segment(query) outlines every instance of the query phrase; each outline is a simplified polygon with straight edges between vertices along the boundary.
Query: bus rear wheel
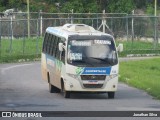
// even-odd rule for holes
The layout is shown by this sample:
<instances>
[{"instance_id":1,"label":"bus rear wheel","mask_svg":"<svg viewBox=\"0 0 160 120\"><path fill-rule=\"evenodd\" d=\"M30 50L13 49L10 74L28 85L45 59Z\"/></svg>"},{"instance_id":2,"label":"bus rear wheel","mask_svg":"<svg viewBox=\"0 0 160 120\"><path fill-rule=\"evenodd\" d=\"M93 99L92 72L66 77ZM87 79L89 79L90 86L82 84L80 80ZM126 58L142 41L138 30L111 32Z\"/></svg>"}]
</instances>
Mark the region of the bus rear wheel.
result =
<instances>
[{"instance_id":1,"label":"bus rear wheel","mask_svg":"<svg viewBox=\"0 0 160 120\"><path fill-rule=\"evenodd\" d=\"M56 87L50 83L50 76L48 72L47 74L49 86L49 92L52 93L60 93L60 89Z\"/></svg>"},{"instance_id":2,"label":"bus rear wheel","mask_svg":"<svg viewBox=\"0 0 160 120\"><path fill-rule=\"evenodd\" d=\"M70 91L66 91L64 86L64 82L62 82L62 88L61 86L62 90L62 93L65 99L66 98L70 98Z\"/></svg>"},{"instance_id":3,"label":"bus rear wheel","mask_svg":"<svg viewBox=\"0 0 160 120\"><path fill-rule=\"evenodd\" d=\"M108 98L110 99L114 99L115 95L115 92L108 92Z\"/></svg>"},{"instance_id":4,"label":"bus rear wheel","mask_svg":"<svg viewBox=\"0 0 160 120\"><path fill-rule=\"evenodd\" d=\"M49 92L52 93L60 93L60 89L59 89L51 84L50 82L49 84Z\"/></svg>"}]
</instances>

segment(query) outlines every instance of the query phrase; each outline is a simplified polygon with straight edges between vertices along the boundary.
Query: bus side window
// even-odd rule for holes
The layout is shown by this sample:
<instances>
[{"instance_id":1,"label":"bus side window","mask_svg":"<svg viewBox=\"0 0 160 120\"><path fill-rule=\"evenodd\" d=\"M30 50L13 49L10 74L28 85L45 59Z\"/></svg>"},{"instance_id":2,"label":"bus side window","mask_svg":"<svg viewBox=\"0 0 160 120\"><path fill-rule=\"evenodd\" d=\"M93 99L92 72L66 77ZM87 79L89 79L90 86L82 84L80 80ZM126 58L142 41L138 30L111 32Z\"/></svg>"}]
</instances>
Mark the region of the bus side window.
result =
<instances>
[{"instance_id":1,"label":"bus side window","mask_svg":"<svg viewBox=\"0 0 160 120\"><path fill-rule=\"evenodd\" d=\"M51 56L53 56L54 46L54 41L55 43L54 39L54 35L52 35L52 40L51 49L52 47L51 52Z\"/></svg>"},{"instance_id":2,"label":"bus side window","mask_svg":"<svg viewBox=\"0 0 160 120\"><path fill-rule=\"evenodd\" d=\"M44 37L43 44L42 52L45 52L45 46L46 36L47 32Z\"/></svg>"},{"instance_id":3,"label":"bus side window","mask_svg":"<svg viewBox=\"0 0 160 120\"><path fill-rule=\"evenodd\" d=\"M59 43L61 38L58 37L57 39L56 48L56 57L59 61L60 57L60 52L58 46Z\"/></svg>"},{"instance_id":4,"label":"bus side window","mask_svg":"<svg viewBox=\"0 0 160 120\"><path fill-rule=\"evenodd\" d=\"M65 64L65 51L64 49L61 53L61 59L64 64Z\"/></svg>"},{"instance_id":5,"label":"bus side window","mask_svg":"<svg viewBox=\"0 0 160 120\"><path fill-rule=\"evenodd\" d=\"M49 39L49 33L47 33L46 43L45 44L46 48L45 52L46 51L47 54L48 43Z\"/></svg>"},{"instance_id":6,"label":"bus side window","mask_svg":"<svg viewBox=\"0 0 160 120\"><path fill-rule=\"evenodd\" d=\"M49 48L50 38L50 34L48 34L48 37L46 45L46 53L49 54Z\"/></svg>"},{"instance_id":7,"label":"bus side window","mask_svg":"<svg viewBox=\"0 0 160 120\"><path fill-rule=\"evenodd\" d=\"M52 38L54 42L53 45L53 51L52 56L55 57L55 53L56 43L57 42L56 39L58 37L54 36L52 37L54 38Z\"/></svg>"},{"instance_id":8,"label":"bus side window","mask_svg":"<svg viewBox=\"0 0 160 120\"><path fill-rule=\"evenodd\" d=\"M53 41L54 36L52 34L51 38L50 47L50 55L53 55L53 51L54 39Z\"/></svg>"},{"instance_id":9,"label":"bus side window","mask_svg":"<svg viewBox=\"0 0 160 120\"><path fill-rule=\"evenodd\" d=\"M48 33L46 33L44 38L43 45L43 52L46 53L47 49L47 45L48 37Z\"/></svg>"},{"instance_id":10,"label":"bus side window","mask_svg":"<svg viewBox=\"0 0 160 120\"><path fill-rule=\"evenodd\" d=\"M51 52L51 47L52 39L52 35L50 33L49 37L48 46L48 54L52 53Z\"/></svg>"},{"instance_id":11,"label":"bus side window","mask_svg":"<svg viewBox=\"0 0 160 120\"><path fill-rule=\"evenodd\" d=\"M55 41L54 48L54 55L56 59L57 57L57 47L58 41L58 37L55 37Z\"/></svg>"}]
</instances>

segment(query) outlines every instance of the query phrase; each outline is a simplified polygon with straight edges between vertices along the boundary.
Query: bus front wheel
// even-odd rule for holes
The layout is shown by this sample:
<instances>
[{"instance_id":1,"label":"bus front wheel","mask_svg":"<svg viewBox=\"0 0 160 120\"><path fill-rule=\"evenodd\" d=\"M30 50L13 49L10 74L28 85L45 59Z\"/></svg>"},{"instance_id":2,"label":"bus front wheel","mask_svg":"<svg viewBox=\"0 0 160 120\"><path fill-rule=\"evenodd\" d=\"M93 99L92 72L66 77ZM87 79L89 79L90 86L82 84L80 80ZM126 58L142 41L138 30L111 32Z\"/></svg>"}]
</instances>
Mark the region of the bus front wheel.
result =
<instances>
[{"instance_id":1,"label":"bus front wheel","mask_svg":"<svg viewBox=\"0 0 160 120\"><path fill-rule=\"evenodd\" d=\"M115 93L116 92L108 92L108 98L110 99L114 99Z\"/></svg>"},{"instance_id":2,"label":"bus front wheel","mask_svg":"<svg viewBox=\"0 0 160 120\"><path fill-rule=\"evenodd\" d=\"M64 82L62 82L62 88L61 86L63 96L65 97L63 98L70 98L70 91L66 91L64 86Z\"/></svg>"}]
</instances>

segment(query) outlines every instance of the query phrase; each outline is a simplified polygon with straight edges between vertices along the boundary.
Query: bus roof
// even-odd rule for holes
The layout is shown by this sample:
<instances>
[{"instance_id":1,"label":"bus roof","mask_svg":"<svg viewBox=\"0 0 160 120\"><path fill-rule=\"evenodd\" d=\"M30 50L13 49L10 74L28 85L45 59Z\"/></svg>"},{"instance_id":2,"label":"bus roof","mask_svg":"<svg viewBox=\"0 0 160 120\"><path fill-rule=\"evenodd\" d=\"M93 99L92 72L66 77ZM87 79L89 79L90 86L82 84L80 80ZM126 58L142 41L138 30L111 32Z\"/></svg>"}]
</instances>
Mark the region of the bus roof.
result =
<instances>
[{"instance_id":1,"label":"bus roof","mask_svg":"<svg viewBox=\"0 0 160 120\"><path fill-rule=\"evenodd\" d=\"M46 30L46 32L56 35L60 37L68 38L68 36L77 35L94 35L98 36L105 35L113 37L112 36L112 35L98 31L93 28L93 27L83 24L65 24L65 25L57 27L48 27Z\"/></svg>"}]
</instances>

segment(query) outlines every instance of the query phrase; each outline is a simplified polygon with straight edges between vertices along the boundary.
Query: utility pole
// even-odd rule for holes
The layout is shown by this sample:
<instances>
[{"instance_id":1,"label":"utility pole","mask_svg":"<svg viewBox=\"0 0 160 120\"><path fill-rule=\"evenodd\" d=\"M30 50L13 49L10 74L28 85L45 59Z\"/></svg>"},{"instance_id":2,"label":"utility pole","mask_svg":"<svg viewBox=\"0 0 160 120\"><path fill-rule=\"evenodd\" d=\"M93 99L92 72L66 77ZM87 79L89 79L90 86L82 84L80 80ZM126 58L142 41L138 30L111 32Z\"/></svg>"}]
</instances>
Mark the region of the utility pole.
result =
<instances>
[{"instance_id":1,"label":"utility pole","mask_svg":"<svg viewBox=\"0 0 160 120\"><path fill-rule=\"evenodd\" d=\"M155 20L154 31L154 49L156 49L156 46L158 42L157 35L157 0L155 0L155 4L154 7L155 5L154 9L155 7L154 15L155 17L154 16Z\"/></svg>"},{"instance_id":2,"label":"utility pole","mask_svg":"<svg viewBox=\"0 0 160 120\"><path fill-rule=\"evenodd\" d=\"M72 15L71 13L71 24L75 23L74 22L73 17L73 8L71 11Z\"/></svg>"},{"instance_id":3,"label":"utility pole","mask_svg":"<svg viewBox=\"0 0 160 120\"><path fill-rule=\"evenodd\" d=\"M28 26L28 39L30 36L30 15L29 4L29 0L27 0L27 14Z\"/></svg>"},{"instance_id":4,"label":"utility pole","mask_svg":"<svg viewBox=\"0 0 160 120\"><path fill-rule=\"evenodd\" d=\"M155 0L155 12L154 13L156 17L157 15L157 0Z\"/></svg>"},{"instance_id":5,"label":"utility pole","mask_svg":"<svg viewBox=\"0 0 160 120\"><path fill-rule=\"evenodd\" d=\"M134 37L134 10L132 10L132 43L133 45Z\"/></svg>"}]
</instances>

